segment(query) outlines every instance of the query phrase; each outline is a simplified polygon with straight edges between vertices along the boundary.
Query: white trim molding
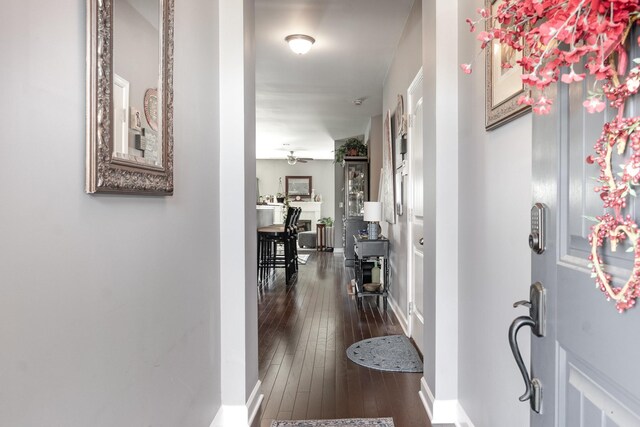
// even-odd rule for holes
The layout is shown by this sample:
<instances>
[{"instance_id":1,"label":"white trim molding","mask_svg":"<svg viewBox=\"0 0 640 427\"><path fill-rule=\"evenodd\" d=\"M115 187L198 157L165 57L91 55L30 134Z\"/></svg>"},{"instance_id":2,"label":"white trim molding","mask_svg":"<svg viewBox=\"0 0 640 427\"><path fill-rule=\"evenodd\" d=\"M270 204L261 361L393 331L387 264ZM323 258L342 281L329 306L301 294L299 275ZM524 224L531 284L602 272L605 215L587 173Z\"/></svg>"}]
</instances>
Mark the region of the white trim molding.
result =
<instances>
[{"instance_id":1,"label":"white trim molding","mask_svg":"<svg viewBox=\"0 0 640 427\"><path fill-rule=\"evenodd\" d=\"M248 418L248 425L251 426L263 400L264 396L261 392L261 382L262 381L258 380L252 392L247 401L246 406L249 417Z\"/></svg>"},{"instance_id":2,"label":"white trim molding","mask_svg":"<svg viewBox=\"0 0 640 427\"><path fill-rule=\"evenodd\" d=\"M407 318L404 312L403 313L396 300L389 294L388 299L389 305L399 321L399 323L403 330L404 334L408 337L410 337Z\"/></svg>"},{"instance_id":3,"label":"white trim molding","mask_svg":"<svg viewBox=\"0 0 640 427\"><path fill-rule=\"evenodd\" d=\"M261 381L258 381L245 405L222 405L219 410L210 426L211 427L249 427L251 426L263 400L264 395L260 393L261 385Z\"/></svg>"},{"instance_id":4,"label":"white trim molding","mask_svg":"<svg viewBox=\"0 0 640 427\"><path fill-rule=\"evenodd\" d=\"M458 421L455 426L462 427L475 427L473 423L462 406L458 400L457 411L458 409Z\"/></svg>"},{"instance_id":5,"label":"white trim molding","mask_svg":"<svg viewBox=\"0 0 640 427\"><path fill-rule=\"evenodd\" d=\"M457 399L447 400L436 400L433 395L424 377L421 377L421 389L419 393L420 398L424 406L428 416L432 424L454 424L458 427L474 427L474 425L468 416L466 412Z\"/></svg>"}]
</instances>

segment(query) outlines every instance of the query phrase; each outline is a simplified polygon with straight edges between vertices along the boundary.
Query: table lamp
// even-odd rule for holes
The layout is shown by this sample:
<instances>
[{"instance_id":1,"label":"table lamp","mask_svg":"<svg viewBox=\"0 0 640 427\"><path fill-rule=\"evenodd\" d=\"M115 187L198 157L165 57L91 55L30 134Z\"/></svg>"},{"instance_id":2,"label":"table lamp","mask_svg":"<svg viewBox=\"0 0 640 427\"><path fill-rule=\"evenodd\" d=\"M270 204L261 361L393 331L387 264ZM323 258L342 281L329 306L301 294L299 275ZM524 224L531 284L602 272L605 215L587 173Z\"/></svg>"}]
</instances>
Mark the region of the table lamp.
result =
<instances>
[{"instance_id":1,"label":"table lamp","mask_svg":"<svg viewBox=\"0 0 640 427\"><path fill-rule=\"evenodd\" d=\"M379 233L379 222L382 218L382 202L364 202L364 221L369 221L368 228L368 238L371 240L377 240Z\"/></svg>"}]
</instances>

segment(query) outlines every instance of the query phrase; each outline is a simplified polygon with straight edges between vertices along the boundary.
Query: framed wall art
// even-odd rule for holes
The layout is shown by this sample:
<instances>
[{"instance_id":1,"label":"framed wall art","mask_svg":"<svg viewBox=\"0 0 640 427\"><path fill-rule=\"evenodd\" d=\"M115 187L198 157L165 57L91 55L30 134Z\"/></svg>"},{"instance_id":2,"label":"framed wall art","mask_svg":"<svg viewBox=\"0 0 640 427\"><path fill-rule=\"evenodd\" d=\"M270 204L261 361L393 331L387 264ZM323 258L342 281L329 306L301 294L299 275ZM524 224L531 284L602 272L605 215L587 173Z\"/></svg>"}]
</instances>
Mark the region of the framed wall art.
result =
<instances>
[{"instance_id":1,"label":"framed wall art","mask_svg":"<svg viewBox=\"0 0 640 427\"><path fill-rule=\"evenodd\" d=\"M395 184L394 180L395 176L393 141L391 125L391 112L387 110L383 123L383 176L382 197L384 219L391 224L395 224L396 220L395 203L395 193L394 195Z\"/></svg>"},{"instance_id":2,"label":"framed wall art","mask_svg":"<svg viewBox=\"0 0 640 427\"><path fill-rule=\"evenodd\" d=\"M298 197L303 198L310 198L312 189L312 176L285 176L285 192L290 198L294 198Z\"/></svg>"},{"instance_id":3,"label":"framed wall art","mask_svg":"<svg viewBox=\"0 0 640 427\"><path fill-rule=\"evenodd\" d=\"M531 105L518 105L517 100L525 91L524 85L521 78L522 74L522 67L516 62L522 58L522 52L518 52L509 46L504 45L493 39L489 48L485 49L486 58L485 91L485 124L486 130L492 130L531 111ZM485 8L494 16L497 8L505 0L485 0ZM486 31L490 31L497 22L489 18L486 22Z\"/></svg>"}]
</instances>

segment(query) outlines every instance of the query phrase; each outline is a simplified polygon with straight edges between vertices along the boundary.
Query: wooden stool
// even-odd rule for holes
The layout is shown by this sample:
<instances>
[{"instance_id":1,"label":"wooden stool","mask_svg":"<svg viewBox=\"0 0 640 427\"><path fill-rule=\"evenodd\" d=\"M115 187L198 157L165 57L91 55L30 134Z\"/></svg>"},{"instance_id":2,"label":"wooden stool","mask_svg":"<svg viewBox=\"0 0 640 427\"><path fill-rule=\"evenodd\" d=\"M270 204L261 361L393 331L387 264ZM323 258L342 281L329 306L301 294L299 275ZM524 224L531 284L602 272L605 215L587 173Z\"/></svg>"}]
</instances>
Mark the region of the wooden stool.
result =
<instances>
[{"instance_id":1,"label":"wooden stool","mask_svg":"<svg viewBox=\"0 0 640 427\"><path fill-rule=\"evenodd\" d=\"M325 228L325 224L317 224L317 230L316 247L317 251L322 251L326 249L326 241Z\"/></svg>"}]
</instances>

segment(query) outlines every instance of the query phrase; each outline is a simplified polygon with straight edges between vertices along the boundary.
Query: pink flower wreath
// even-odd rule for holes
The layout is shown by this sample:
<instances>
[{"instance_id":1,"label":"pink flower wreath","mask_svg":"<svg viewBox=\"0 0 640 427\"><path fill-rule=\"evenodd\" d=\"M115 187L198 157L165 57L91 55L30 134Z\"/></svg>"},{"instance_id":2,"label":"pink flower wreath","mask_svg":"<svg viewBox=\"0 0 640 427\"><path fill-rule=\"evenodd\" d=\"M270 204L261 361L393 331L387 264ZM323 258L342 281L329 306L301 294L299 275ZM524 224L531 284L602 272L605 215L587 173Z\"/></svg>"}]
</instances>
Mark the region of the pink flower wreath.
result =
<instances>
[{"instance_id":1,"label":"pink flower wreath","mask_svg":"<svg viewBox=\"0 0 640 427\"><path fill-rule=\"evenodd\" d=\"M473 33L479 23L484 22L487 29L476 36L484 50L493 40L524 53L518 63L523 69L522 81L529 89L536 88L540 94L537 100L527 95L521 96L517 103L532 105L535 114L549 114L554 101L544 94L547 87L559 80L567 84L583 81L585 74L574 72L574 65L583 61L588 72L595 77L596 83L583 105L589 113L599 113L605 109L605 96L612 108L617 108L617 117L604 125L602 134L594 146L596 156L588 156L586 161L591 164L596 163L600 168L599 183L595 188L603 202L604 214L597 217L589 238L591 249L589 264L597 287L610 299L616 301L616 309L621 313L635 305L636 298L640 295L640 233L634 220L622 214L629 196L635 196L634 187L640 182L640 117L624 118L624 107L628 98L638 93L640 86L640 68L635 64L622 83L619 77L625 75L629 63L625 43L631 28L640 16L640 0L505 0L497 9L494 17L485 9L478 9L479 19L466 19ZM611 287L612 276L605 271L602 258L598 252L606 239L610 240L611 250L615 251L619 243L628 239L631 244L629 250L634 252L634 262L631 275L623 287ZM618 177L614 176L611 165L614 148L619 155L629 153ZM461 64L461 69L468 74L472 72L473 63ZM567 67L569 71L562 74L562 67Z\"/></svg>"}]
</instances>

